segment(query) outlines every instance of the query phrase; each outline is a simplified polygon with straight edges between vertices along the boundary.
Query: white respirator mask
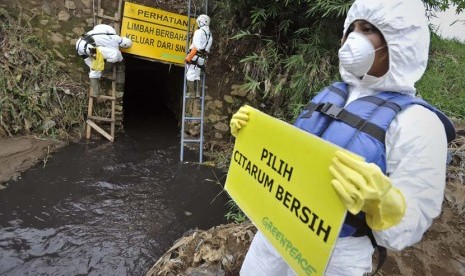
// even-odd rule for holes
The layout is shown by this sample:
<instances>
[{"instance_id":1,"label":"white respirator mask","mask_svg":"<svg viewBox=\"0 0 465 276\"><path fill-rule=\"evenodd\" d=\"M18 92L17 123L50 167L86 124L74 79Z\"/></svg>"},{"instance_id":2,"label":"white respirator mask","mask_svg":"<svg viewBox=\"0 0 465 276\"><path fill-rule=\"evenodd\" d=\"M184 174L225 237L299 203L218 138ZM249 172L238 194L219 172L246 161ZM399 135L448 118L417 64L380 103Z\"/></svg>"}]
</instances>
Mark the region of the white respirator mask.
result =
<instances>
[{"instance_id":1,"label":"white respirator mask","mask_svg":"<svg viewBox=\"0 0 465 276\"><path fill-rule=\"evenodd\" d=\"M361 77L365 75L370 69L373 64L375 56L375 52L385 47L385 45L375 50L369 39L363 35L357 32L352 31L348 36L346 40L339 50L338 53L340 64L343 68L357 77Z\"/></svg>"}]
</instances>

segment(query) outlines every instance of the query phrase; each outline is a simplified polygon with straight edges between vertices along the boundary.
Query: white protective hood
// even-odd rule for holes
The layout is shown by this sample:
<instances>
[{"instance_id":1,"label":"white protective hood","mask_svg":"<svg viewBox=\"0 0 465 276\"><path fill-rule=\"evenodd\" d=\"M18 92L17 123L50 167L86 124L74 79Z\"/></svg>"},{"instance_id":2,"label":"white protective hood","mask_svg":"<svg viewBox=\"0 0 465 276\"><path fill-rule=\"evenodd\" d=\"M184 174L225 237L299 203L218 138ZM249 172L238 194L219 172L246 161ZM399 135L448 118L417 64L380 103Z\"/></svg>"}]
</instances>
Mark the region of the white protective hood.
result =
<instances>
[{"instance_id":1,"label":"white protective hood","mask_svg":"<svg viewBox=\"0 0 465 276\"><path fill-rule=\"evenodd\" d=\"M429 30L425 13L425 7L420 0L357 0L351 7L345 21L343 34L345 34L350 24L356 20L366 20L380 30L386 40L389 51L389 71L383 76L378 78L366 75L360 80L340 66L340 73L343 80L351 85L378 90L398 92L412 95L416 94L414 84L422 77L427 65L430 37Z\"/></svg>"}]
</instances>

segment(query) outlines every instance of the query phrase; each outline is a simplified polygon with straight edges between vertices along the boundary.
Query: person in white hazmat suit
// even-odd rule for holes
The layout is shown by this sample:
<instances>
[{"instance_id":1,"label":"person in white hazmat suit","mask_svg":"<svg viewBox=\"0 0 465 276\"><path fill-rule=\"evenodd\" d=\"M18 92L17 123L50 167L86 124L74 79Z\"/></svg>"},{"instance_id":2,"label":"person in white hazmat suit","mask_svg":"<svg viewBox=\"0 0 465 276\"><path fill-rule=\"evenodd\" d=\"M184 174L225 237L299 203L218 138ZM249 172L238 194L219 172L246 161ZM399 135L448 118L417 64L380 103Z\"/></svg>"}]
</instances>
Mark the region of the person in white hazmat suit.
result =
<instances>
[{"instance_id":1,"label":"person in white hazmat suit","mask_svg":"<svg viewBox=\"0 0 465 276\"><path fill-rule=\"evenodd\" d=\"M192 96L200 96L194 94L194 82L199 81L201 71L205 66L206 61L212 45L213 39L209 26L210 26L210 17L204 14L202 14L197 17L196 21L198 28L194 33L192 40L192 44L190 45L188 53L185 59L185 61L187 68L186 73L186 77L188 84L188 93Z\"/></svg>"},{"instance_id":2,"label":"person in white hazmat suit","mask_svg":"<svg viewBox=\"0 0 465 276\"><path fill-rule=\"evenodd\" d=\"M209 26L210 26L210 16L201 13L196 19L198 29L194 32L191 45L190 45L188 53L185 59L186 67L187 94L190 98L187 103L186 112L194 117L199 117L199 106L198 101L192 99L200 97L200 93L198 85L200 78L201 71L205 69L206 61L212 45L213 39ZM200 130L199 129L198 123L188 123L187 129L188 135L198 135Z\"/></svg>"},{"instance_id":3,"label":"person in white hazmat suit","mask_svg":"<svg viewBox=\"0 0 465 276\"><path fill-rule=\"evenodd\" d=\"M399 251L420 241L424 233L432 225L432 220L440 214L445 187L447 144L445 127L437 115L431 110L421 105L413 104L399 112L388 127L385 134L386 175L374 164L359 160L352 156L336 155L329 169L334 179L331 184L349 211L356 213L361 210L366 213L366 222L371 229L377 244L392 250ZM415 84L423 75L427 65L430 36L423 3L419 0L356 0L349 10L344 25L342 43L339 53L339 65L341 77L347 85L348 98L345 107L350 103L363 97L374 95L383 90L412 95L416 94ZM372 256L374 249L367 235L338 238L324 275L363 275L372 271ZM241 269L241 275L295 275L294 271L286 263L262 233L258 231L252 242ZM248 118L248 106L243 106L231 119L231 132L235 137L242 127L246 127Z\"/></svg>"},{"instance_id":4,"label":"person in white hazmat suit","mask_svg":"<svg viewBox=\"0 0 465 276\"><path fill-rule=\"evenodd\" d=\"M89 76L91 84L92 90L91 96L98 96L100 93L99 79L101 78L102 72L101 70L94 70L93 65L94 60L98 50L106 62L115 63L120 62L124 59L119 48L128 48L132 46L132 42L130 38L118 36L113 27L105 24L100 24L95 26L92 30L88 32L76 41L76 49L79 56L81 56L86 64L90 69Z\"/></svg>"}]
</instances>

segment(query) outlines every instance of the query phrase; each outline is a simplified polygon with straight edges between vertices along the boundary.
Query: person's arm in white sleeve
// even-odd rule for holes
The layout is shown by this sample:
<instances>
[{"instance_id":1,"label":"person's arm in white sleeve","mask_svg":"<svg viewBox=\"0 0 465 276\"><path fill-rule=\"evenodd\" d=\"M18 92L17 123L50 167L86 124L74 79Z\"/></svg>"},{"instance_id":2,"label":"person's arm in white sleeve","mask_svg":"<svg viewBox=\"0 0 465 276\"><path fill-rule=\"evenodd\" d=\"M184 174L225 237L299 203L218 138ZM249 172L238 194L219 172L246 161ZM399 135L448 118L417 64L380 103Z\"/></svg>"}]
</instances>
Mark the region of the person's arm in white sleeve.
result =
<instances>
[{"instance_id":1,"label":"person's arm in white sleeve","mask_svg":"<svg viewBox=\"0 0 465 276\"><path fill-rule=\"evenodd\" d=\"M99 35L94 35L93 37L97 46L102 46L112 48L116 50L119 50L120 46L119 45L121 41L122 38L120 36L116 35L97 34Z\"/></svg>"},{"instance_id":2,"label":"person's arm in white sleeve","mask_svg":"<svg viewBox=\"0 0 465 276\"><path fill-rule=\"evenodd\" d=\"M387 173L393 186L397 187L403 194L406 204L406 212L400 223L384 231L373 231L375 237L378 244L393 250L401 250L416 243L421 240L424 233L432 225L432 220L440 214L443 200L445 185L447 149L447 141L443 125L436 114L424 107L415 105L399 113L390 126L386 135L386 147Z\"/></svg>"},{"instance_id":3,"label":"person's arm in white sleeve","mask_svg":"<svg viewBox=\"0 0 465 276\"><path fill-rule=\"evenodd\" d=\"M210 49L207 49L209 42L208 40L211 35L209 28L206 26L195 31L194 34L192 42L193 46L198 50L206 50L208 51ZM211 42L210 45L211 47Z\"/></svg>"},{"instance_id":4,"label":"person's arm in white sleeve","mask_svg":"<svg viewBox=\"0 0 465 276\"><path fill-rule=\"evenodd\" d=\"M200 38L201 36L200 32L203 32L199 29L197 29L194 33L192 40L192 42L189 48L189 51L185 59L186 64L187 63L191 63L194 57L195 55L196 57L197 52L203 48L200 48L201 42Z\"/></svg>"},{"instance_id":5,"label":"person's arm in white sleeve","mask_svg":"<svg viewBox=\"0 0 465 276\"><path fill-rule=\"evenodd\" d=\"M203 49L202 46L202 40L203 34L202 36L203 31L201 29L197 29L194 33L192 40L192 43L191 48L193 47L199 50Z\"/></svg>"}]
</instances>

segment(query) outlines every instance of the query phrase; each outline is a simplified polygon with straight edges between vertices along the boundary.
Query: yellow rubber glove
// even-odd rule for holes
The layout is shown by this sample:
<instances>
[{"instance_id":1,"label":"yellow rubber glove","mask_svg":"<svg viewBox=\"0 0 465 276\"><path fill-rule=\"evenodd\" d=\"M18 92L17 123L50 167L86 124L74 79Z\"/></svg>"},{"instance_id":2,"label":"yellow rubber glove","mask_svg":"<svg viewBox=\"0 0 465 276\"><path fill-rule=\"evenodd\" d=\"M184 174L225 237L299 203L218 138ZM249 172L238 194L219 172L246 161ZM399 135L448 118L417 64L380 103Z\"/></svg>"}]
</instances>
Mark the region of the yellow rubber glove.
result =
<instances>
[{"instance_id":1,"label":"yellow rubber glove","mask_svg":"<svg viewBox=\"0 0 465 276\"><path fill-rule=\"evenodd\" d=\"M248 122L249 117L248 115L250 111L250 107L246 105L240 108L232 117L231 121L230 122L230 126L231 134L236 138L239 131L242 127L243 127L247 125L247 120Z\"/></svg>"},{"instance_id":2,"label":"yellow rubber glove","mask_svg":"<svg viewBox=\"0 0 465 276\"><path fill-rule=\"evenodd\" d=\"M372 163L368 163L353 155L338 151L330 167L330 172L334 178L331 183L333 187L351 214L357 214L361 211L366 212L366 220L371 229L376 230L384 230L393 226L400 222L405 212L405 202L404 197L400 190L392 186L389 178L385 176L379 167Z\"/></svg>"}]
</instances>

